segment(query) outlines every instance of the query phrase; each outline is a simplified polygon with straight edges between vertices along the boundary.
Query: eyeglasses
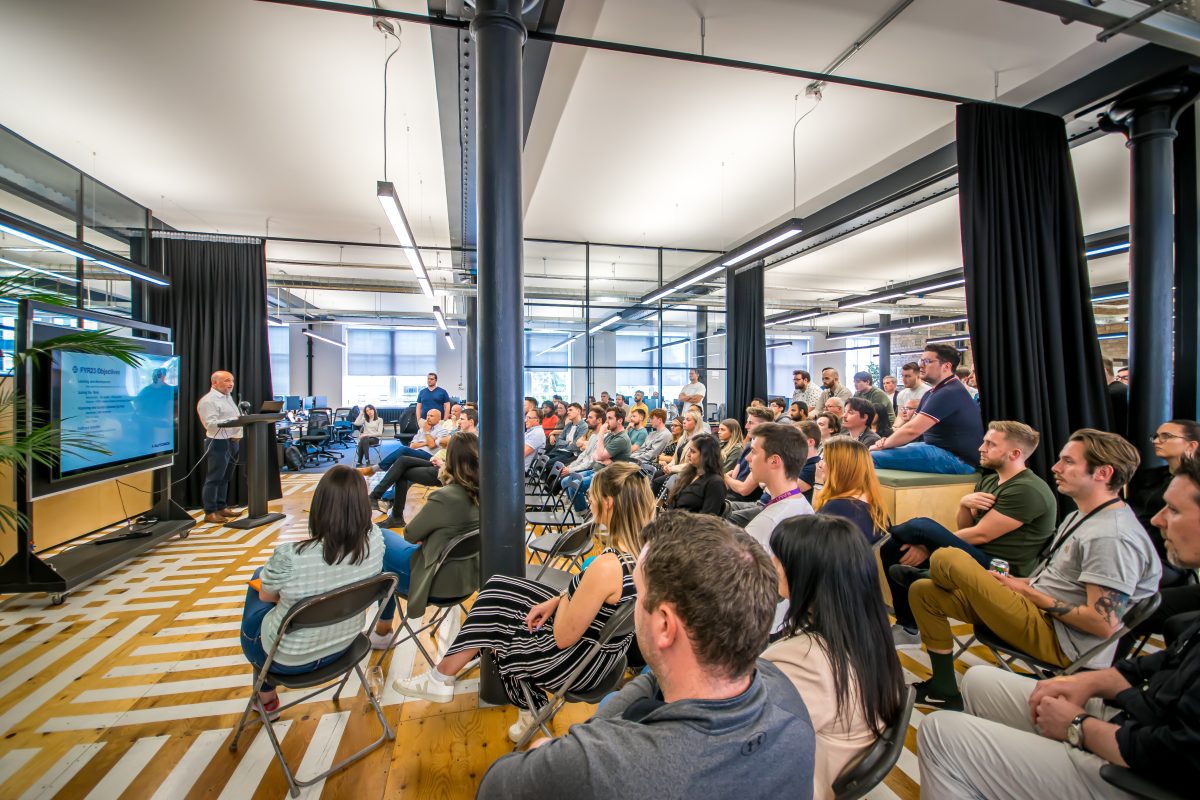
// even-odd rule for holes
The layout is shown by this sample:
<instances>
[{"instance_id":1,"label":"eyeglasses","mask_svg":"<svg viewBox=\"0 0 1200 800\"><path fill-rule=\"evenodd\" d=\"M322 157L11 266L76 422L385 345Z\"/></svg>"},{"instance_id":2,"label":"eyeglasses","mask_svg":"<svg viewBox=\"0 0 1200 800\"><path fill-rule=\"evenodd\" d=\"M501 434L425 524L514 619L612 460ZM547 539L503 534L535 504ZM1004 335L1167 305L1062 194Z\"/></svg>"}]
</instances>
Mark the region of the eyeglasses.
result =
<instances>
[{"instance_id":1,"label":"eyeglasses","mask_svg":"<svg viewBox=\"0 0 1200 800\"><path fill-rule=\"evenodd\" d=\"M917 362L922 366L927 366L931 364L938 363L938 359L934 358L935 359L923 358Z\"/></svg>"},{"instance_id":2,"label":"eyeglasses","mask_svg":"<svg viewBox=\"0 0 1200 800\"><path fill-rule=\"evenodd\" d=\"M1185 439L1185 436L1162 432L1158 432L1150 437L1152 442L1165 442L1174 439Z\"/></svg>"}]
</instances>

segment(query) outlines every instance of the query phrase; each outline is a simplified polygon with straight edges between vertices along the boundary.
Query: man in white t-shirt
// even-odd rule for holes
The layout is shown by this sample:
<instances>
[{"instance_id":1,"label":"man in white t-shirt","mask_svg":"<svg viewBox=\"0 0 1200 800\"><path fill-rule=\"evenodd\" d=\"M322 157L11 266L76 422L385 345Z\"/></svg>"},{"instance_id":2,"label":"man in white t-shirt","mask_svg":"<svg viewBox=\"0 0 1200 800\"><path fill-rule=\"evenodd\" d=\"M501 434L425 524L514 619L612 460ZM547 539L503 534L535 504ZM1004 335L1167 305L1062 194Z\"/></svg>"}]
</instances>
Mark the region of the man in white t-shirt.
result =
<instances>
[{"instance_id":1,"label":"man in white t-shirt","mask_svg":"<svg viewBox=\"0 0 1200 800\"><path fill-rule=\"evenodd\" d=\"M895 400L897 412L904 407L908 401L914 399L919 400L931 387L920 378L920 366L915 362L909 362L902 367L901 376L903 387L898 390Z\"/></svg>"},{"instance_id":2,"label":"man in white t-shirt","mask_svg":"<svg viewBox=\"0 0 1200 800\"><path fill-rule=\"evenodd\" d=\"M804 433L796 426L765 422L754 429L753 442L748 458L751 470L751 478L762 484L771 499L764 508L744 529L770 553L770 537L778 524L790 518L814 513L804 494L799 479L808 457L808 444ZM788 603L786 599L779 602L772 630L778 630L786 614Z\"/></svg>"},{"instance_id":3,"label":"man in white t-shirt","mask_svg":"<svg viewBox=\"0 0 1200 800\"><path fill-rule=\"evenodd\" d=\"M693 368L689 372L689 383L682 388L676 404L682 414L692 405L699 406L703 417L704 400L706 393L706 387L701 381L699 371Z\"/></svg>"},{"instance_id":4,"label":"man in white t-shirt","mask_svg":"<svg viewBox=\"0 0 1200 800\"><path fill-rule=\"evenodd\" d=\"M525 415L524 460L525 471L528 472L535 457L546 448L547 439L542 424L542 415L540 409L535 407L526 411Z\"/></svg>"}]
</instances>

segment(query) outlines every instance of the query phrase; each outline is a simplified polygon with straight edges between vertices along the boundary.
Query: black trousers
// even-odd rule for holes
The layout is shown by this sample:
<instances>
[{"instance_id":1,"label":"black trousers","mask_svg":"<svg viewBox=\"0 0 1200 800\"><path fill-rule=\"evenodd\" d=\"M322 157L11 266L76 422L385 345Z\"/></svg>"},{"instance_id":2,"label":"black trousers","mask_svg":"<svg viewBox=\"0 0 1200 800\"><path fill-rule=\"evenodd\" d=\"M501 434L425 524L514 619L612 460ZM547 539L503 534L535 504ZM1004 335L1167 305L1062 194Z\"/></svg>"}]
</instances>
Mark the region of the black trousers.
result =
<instances>
[{"instance_id":1,"label":"black trousers","mask_svg":"<svg viewBox=\"0 0 1200 800\"><path fill-rule=\"evenodd\" d=\"M1200 584L1190 584L1183 586L1161 590L1162 603L1154 614L1139 626L1121 638L1113 661L1125 658L1143 635L1164 634L1168 646L1179 632L1177 624L1171 623L1171 618L1183 614L1193 614L1200 611Z\"/></svg>"},{"instance_id":2,"label":"black trousers","mask_svg":"<svg viewBox=\"0 0 1200 800\"><path fill-rule=\"evenodd\" d=\"M357 448L357 462L366 462L370 460L369 448L380 444L380 440L378 437L362 436L358 439Z\"/></svg>"},{"instance_id":3,"label":"black trousers","mask_svg":"<svg viewBox=\"0 0 1200 800\"><path fill-rule=\"evenodd\" d=\"M387 490L394 486L395 490L391 512L391 520L403 523L403 511L408 490L414 484L429 486L440 486L439 474L440 469L427 460L412 456L402 456L393 463L371 493L372 500L377 500L383 497Z\"/></svg>"},{"instance_id":4,"label":"black trousers","mask_svg":"<svg viewBox=\"0 0 1200 800\"><path fill-rule=\"evenodd\" d=\"M202 491L203 508L206 514L214 513L227 507L228 487L238 461L240 449L240 439L211 439L206 442L208 449L208 462L206 478Z\"/></svg>"}]
</instances>

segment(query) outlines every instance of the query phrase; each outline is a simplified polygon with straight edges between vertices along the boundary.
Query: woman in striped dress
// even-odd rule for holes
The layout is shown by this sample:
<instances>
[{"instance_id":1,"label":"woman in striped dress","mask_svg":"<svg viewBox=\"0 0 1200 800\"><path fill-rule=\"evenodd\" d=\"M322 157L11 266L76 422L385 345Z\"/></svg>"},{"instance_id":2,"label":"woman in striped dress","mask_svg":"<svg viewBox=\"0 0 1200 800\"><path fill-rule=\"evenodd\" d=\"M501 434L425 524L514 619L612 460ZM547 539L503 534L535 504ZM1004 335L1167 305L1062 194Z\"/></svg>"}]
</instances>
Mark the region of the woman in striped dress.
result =
<instances>
[{"instance_id":1,"label":"woman in striped dress","mask_svg":"<svg viewBox=\"0 0 1200 800\"><path fill-rule=\"evenodd\" d=\"M654 501L647 481L636 464L619 462L595 473L588 495L596 527L606 527L609 546L572 580L567 590L559 596L550 588L524 578L494 575L479 594L456 639L435 669L392 684L399 693L435 702L447 702L452 698L455 675L485 648L492 649L509 701L523 710L509 734L516 741L533 718L519 684L530 683L535 705L547 701L543 693L557 690L598 638L605 623L621 604L636 599L632 571L642 545L641 532L653 515ZM575 684L581 690L593 688L627 649L632 634L609 642Z\"/></svg>"}]
</instances>

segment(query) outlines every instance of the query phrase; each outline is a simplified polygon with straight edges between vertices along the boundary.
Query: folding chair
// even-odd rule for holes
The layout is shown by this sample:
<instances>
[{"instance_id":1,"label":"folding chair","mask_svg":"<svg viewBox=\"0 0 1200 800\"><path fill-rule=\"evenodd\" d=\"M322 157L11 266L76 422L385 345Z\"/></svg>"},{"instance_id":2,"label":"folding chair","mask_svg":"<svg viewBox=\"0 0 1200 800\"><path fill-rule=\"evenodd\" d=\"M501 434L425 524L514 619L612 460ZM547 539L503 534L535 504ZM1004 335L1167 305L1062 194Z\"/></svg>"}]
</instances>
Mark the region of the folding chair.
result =
<instances>
[{"instance_id":1,"label":"folding chair","mask_svg":"<svg viewBox=\"0 0 1200 800\"><path fill-rule=\"evenodd\" d=\"M567 489L563 491L564 500L561 510L556 510L540 512L530 512L526 514L526 524L532 528L538 528L560 530L580 524L585 517L577 517L573 502L576 491Z\"/></svg>"},{"instance_id":2,"label":"folding chair","mask_svg":"<svg viewBox=\"0 0 1200 800\"><path fill-rule=\"evenodd\" d=\"M593 547L594 523L588 522L562 534L548 533L534 540L530 545L531 550L545 553L544 560L538 563L526 564L526 578L544 584L561 592L567 588L574 575L570 571L551 567L552 562L558 558L566 559L568 568L573 565L582 570L582 559Z\"/></svg>"},{"instance_id":3,"label":"folding chair","mask_svg":"<svg viewBox=\"0 0 1200 800\"><path fill-rule=\"evenodd\" d=\"M455 538L445 550L433 567L433 575L427 605L437 609L431 620L415 630L411 627L407 602L400 620L400 625L394 626L392 640L386 648L380 652L380 664L386 655L398 642L401 630L405 631L405 638L411 638L432 669L436 663L420 641L419 634L427 630L438 628L450 613L456 613L461 609L465 611L465 603L479 588L477 583L466 595L448 596L438 595L439 574L446 565L453 562L469 560L478 556L480 548L480 530L474 530Z\"/></svg>"},{"instance_id":4,"label":"folding chair","mask_svg":"<svg viewBox=\"0 0 1200 800\"><path fill-rule=\"evenodd\" d=\"M913 686L907 686L903 709L897 717L859 758L846 766L832 784L835 800L858 800L880 784L895 765L903 751L916 694Z\"/></svg>"},{"instance_id":5,"label":"folding chair","mask_svg":"<svg viewBox=\"0 0 1200 800\"><path fill-rule=\"evenodd\" d=\"M622 602L603 627L597 639L588 649L580 661L567 677L562 687L553 694L547 704L542 706L535 712L533 720L513 750L519 750L527 744L535 733L540 730L548 736L552 736L547 726L566 702L598 703L605 696L616 689L624 675L627 662L624 655L606 672L595 688L583 691L575 691L573 687L580 677L599 656L604 646L613 641L630 635L634 628L634 607L637 598L631 598ZM532 691L537 691L523 680L519 684L529 709L535 709L532 699Z\"/></svg>"},{"instance_id":6,"label":"folding chair","mask_svg":"<svg viewBox=\"0 0 1200 800\"><path fill-rule=\"evenodd\" d=\"M1093 657L1114 643L1130 630L1135 628L1156 611L1161 602L1161 595L1156 593L1134 604L1124 616L1120 628L1102 642L1086 651L1064 668L1036 659L1004 641L988 628L981 624L974 626L975 639L989 649L1001 667L1011 672L1013 664L1019 662L1030 669L1035 676L1046 678L1063 675L1071 675L1083 669Z\"/></svg>"},{"instance_id":7,"label":"folding chair","mask_svg":"<svg viewBox=\"0 0 1200 800\"><path fill-rule=\"evenodd\" d=\"M1121 767L1111 764L1101 766L1099 774L1104 781L1128 793L1145 800L1184 800L1184 796L1179 794L1172 790L1159 786L1150 778L1141 775L1128 768Z\"/></svg>"},{"instance_id":8,"label":"folding chair","mask_svg":"<svg viewBox=\"0 0 1200 800\"><path fill-rule=\"evenodd\" d=\"M270 671L280 642L291 631L321 627L356 619L361 623L363 615L372 605L379 603L371 630L377 622L384 606L394 591L397 579L395 575L384 573L299 602L289 610L281 625L279 634L253 684L251 696L229 745L230 752L236 752L239 739L252 711L256 711L288 781L291 797L299 796L300 788L316 784L335 772L362 758L395 736L376 698L367 690L367 697L384 730L379 738L354 754L307 780L297 780L283 753L268 714L259 698L260 686L269 679L272 684L291 689L318 688L300 698L279 707L275 713L281 713L327 690L331 681L340 677L332 699L336 704L351 674L355 673L365 690L367 684L360 662L371 653L370 640L361 632L356 635L347 651L336 660L311 672L300 674L281 674Z\"/></svg>"}]
</instances>

